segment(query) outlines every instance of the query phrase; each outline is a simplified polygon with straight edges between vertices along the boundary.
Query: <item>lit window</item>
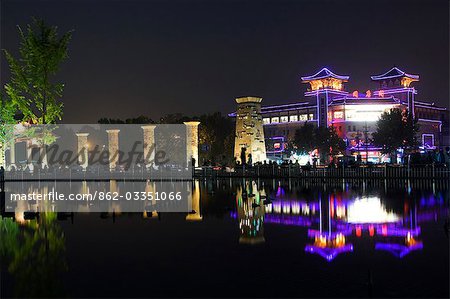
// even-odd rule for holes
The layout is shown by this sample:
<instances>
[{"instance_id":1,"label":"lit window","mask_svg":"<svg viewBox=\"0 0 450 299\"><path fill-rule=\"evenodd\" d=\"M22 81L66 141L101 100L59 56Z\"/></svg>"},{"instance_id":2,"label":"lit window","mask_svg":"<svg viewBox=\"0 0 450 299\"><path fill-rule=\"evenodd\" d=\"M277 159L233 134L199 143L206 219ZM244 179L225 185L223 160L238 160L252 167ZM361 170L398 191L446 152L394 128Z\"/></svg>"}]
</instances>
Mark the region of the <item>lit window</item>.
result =
<instances>
[{"instance_id":1,"label":"lit window","mask_svg":"<svg viewBox=\"0 0 450 299\"><path fill-rule=\"evenodd\" d=\"M270 124L270 118L263 118L263 124Z\"/></svg>"},{"instance_id":2,"label":"lit window","mask_svg":"<svg viewBox=\"0 0 450 299\"><path fill-rule=\"evenodd\" d=\"M288 122L288 116L281 116L280 120L281 120L282 123L287 122Z\"/></svg>"},{"instance_id":3,"label":"lit window","mask_svg":"<svg viewBox=\"0 0 450 299\"><path fill-rule=\"evenodd\" d=\"M289 117L290 121L290 122L294 122L298 121L298 116L296 115L292 115Z\"/></svg>"},{"instance_id":4,"label":"lit window","mask_svg":"<svg viewBox=\"0 0 450 299\"><path fill-rule=\"evenodd\" d=\"M334 114L334 119L343 119L343 111L335 111Z\"/></svg>"},{"instance_id":5,"label":"lit window","mask_svg":"<svg viewBox=\"0 0 450 299\"><path fill-rule=\"evenodd\" d=\"M300 121L304 121L308 120L308 118L307 114L301 114L299 117Z\"/></svg>"},{"instance_id":6,"label":"lit window","mask_svg":"<svg viewBox=\"0 0 450 299\"><path fill-rule=\"evenodd\" d=\"M309 114L309 120L313 120L314 118L313 114Z\"/></svg>"},{"instance_id":7,"label":"lit window","mask_svg":"<svg viewBox=\"0 0 450 299\"><path fill-rule=\"evenodd\" d=\"M271 120L272 123L279 123L279 117L272 117Z\"/></svg>"}]
</instances>

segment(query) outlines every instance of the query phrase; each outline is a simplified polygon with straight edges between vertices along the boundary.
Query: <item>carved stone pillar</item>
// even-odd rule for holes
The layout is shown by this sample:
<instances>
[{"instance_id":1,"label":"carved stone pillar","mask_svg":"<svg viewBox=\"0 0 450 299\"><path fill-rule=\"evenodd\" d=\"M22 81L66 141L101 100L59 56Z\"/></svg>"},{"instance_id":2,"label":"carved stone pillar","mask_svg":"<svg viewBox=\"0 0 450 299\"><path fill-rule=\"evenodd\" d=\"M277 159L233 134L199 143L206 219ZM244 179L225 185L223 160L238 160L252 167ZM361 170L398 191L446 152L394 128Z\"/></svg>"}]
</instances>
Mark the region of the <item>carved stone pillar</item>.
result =
<instances>
[{"instance_id":1,"label":"carved stone pillar","mask_svg":"<svg viewBox=\"0 0 450 299\"><path fill-rule=\"evenodd\" d=\"M198 165L198 125L201 123L197 121L191 121L183 123L186 125L186 134L187 156L187 165L191 165L192 161L192 158L195 159L195 167L199 166Z\"/></svg>"},{"instance_id":2,"label":"carved stone pillar","mask_svg":"<svg viewBox=\"0 0 450 299\"><path fill-rule=\"evenodd\" d=\"M78 158L78 162L81 167L82 167L85 171L88 166L88 139L89 133L76 133L78 145L77 150Z\"/></svg>"},{"instance_id":3,"label":"carved stone pillar","mask_svg":"<svg viewBox=\"0 0 450 299\"><path fill-rule=\"evenodd\" d=\"M143 143L144 163L145 167L149 167L150 162L149 161L154 159L155 147L154 149L155 140L154 131L156 127L156 125L148 124L150 125L145 125L140 127L143 129Z\"/></svg>"},{"instance_id":4,"label":"carved stone pillar","mask_svg":"<svg viewBox=\"0 0 450 299\"><path fill-rule=\"evenodd\" d=\"M105 131L108 133L108 144L109 158L109 162L110 170L114 170L116 168L119 157L119 152L118 154L119 146L119 134L120 130L118 129L113 129Z\"/></svg>"}]
</instances>

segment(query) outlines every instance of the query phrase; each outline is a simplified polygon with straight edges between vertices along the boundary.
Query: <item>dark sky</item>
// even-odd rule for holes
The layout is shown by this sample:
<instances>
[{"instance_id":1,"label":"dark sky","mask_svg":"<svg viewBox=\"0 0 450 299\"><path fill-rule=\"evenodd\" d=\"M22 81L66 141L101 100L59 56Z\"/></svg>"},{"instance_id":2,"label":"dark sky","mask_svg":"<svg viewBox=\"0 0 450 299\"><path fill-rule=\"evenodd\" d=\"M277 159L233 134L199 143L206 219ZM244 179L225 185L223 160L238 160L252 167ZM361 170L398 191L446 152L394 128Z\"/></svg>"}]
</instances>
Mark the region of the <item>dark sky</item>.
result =
<instances>
[{"instance_id":1,"label":"dark sky","mask_svg":"<svg viewBox=\"0 0 450 299\"><path fill-rule=\"evenodd\" d=\"M18 45L16 25L26 26L33 16L44 18L49 24L58 25L61 31L75 29L69 51L70 58L64 64L58 76L66 85L63 101L65 105L63 123L94 123L101 117L127 118L144 114L156 119L165 114L179 112L189 115L218 111L226 113L235 109L234 97L244 95L257 95L263 97L263 104L282 104L302 99L306 86L300 83L300 76L313 74L325 65L339 74L350 75L350 81L346 89L364 91L375 87L368 76L381 73L395 65L408 72L421 75L421 81L415 85L419 92L418 99L433 101L437 104L448 106L449 92L449 1L423 1L234 1L38 1L1 0L1 47L16 53ZM8 68L2 55L1 74L2 85L8 79Z\"/></svg>"}]
</instances>

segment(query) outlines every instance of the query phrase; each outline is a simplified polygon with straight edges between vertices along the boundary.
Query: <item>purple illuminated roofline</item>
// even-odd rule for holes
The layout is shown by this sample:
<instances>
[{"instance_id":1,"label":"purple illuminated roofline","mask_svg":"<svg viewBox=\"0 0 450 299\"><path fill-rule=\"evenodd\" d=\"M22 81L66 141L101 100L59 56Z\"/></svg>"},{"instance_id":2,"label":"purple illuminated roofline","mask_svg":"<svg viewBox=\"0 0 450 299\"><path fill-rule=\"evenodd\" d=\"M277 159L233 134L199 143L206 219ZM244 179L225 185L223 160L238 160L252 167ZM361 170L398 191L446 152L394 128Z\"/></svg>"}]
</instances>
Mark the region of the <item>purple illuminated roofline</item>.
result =
<instances>
[{"instance_id":1,"label":"purple illuminated roofline","mask_svg":"<svg viewBox=\"0 0 450 299\"><path fill-rule=\"evenodd\" d=\"M274 108L283 107L287 107L301 105L311 104L308 102L298 102L300 103L283 104L279 105L265 106L261 107L261 110Z\"/></svg>"},{"instance_id":2,"label":"purple illuminated roofline","mask_svg":"<svg viewBox=\"0 0 450 299\"><path fill-rule=\"evenodd\" d=\"M390 252L395 256L401 258L410 253L410 251L423 249L423 243L421 242L417 242L417 243L409 247L404 245L392 243L376 243L375 245L375 249L378 250L384 250Z\"/></svg>"},{"instance_id":3,"label":"purple illuminated roofline","mask_svg":"<svg viewBox=\"0 0 450 299\"><path fill-rule=\"evenodd\" d=\"M416 107L420 107L434 110L438 110L443 111L448 110L447 108L443 107L430 106L419 104L416 103L415 105Z\"/></svg>"},{"instance_id":4,"label":"purple illuminated roofline","mask_svg":"<svg viewBox=\"0 0 450 299\"><path fill-rule=\"evenodd\" d=\"M337 79L344 80L348 80L349 78L349 76L344 76L338 75L334 73L327 68L323 68L315 74L310 76L301 77L302 81L305 81L318 80L331 77ZM325 75L319 76L320 72L321 73L325 71Z\"/></svg>"},{"instance_id":5,"label":"purple illuminated roofline","mask_svg":"<svg viewBox=\"0 0 450 299\"><path fill-rule=\"evenodd\" d=\"M329 262L333 260L338 254L345 252L352 252L353 250L353 244L349 244L342 247L336 248L328 248L326 247L324 248L313 245L306 245L305 250L307 252L311 253L315 253L321 256L327 260Z\"/></svg>"},{"instance_id":6,"label":"purple illuminated roofline","mask_svg":"<svg viewBox=\"0 0 450 299\"><path fill-rule=\"evenodd\" d=\"M261 114L266 114L276 112L294 111L301 109L307 109L309 108L316 109L317 106L316 105L312 105L310 106L305 106L297 108L291 108L281 109L266 111L261 111Z\"/></svg>"},{"instance_id":7,"label":"purple illuminated roofline","mask_svg":"<svg viewBox=\"0 0 450 299\"><path fill-rule=\"evenodd\" d=\"M385 74L371 76L371 79L375 81L380 80L388 79L393 78L403 77L404 76L413 79L419 80L419 75L415 75L409 74L401 70L396 67L393 67L388 71L384 73ZM392 71L395 70L399 73L398 75L390 76L385 76L390 72Z\"/></svg>"}]
</instances>

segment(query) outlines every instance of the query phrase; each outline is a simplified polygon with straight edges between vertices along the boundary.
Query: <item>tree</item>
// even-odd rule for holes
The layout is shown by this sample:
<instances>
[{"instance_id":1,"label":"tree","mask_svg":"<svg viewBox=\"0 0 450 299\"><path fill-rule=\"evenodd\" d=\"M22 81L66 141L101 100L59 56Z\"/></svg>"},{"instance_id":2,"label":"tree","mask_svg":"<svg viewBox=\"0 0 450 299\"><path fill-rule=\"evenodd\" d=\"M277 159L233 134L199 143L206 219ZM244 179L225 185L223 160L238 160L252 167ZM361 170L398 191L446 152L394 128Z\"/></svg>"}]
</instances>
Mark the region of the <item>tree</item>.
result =
<instances>
[{"instance_id":1,"label":"tree","mask_svg":"<svg viewBox=\"0 0 450 299\"><path fill-rule=\"evenodd\" d=\"M314 125L307 122L304 125L295 131L294 142L294 147L296 147L297 151L302 154L306 154L310 152L315 149L315 145L316 146L314 141L315 129Z\"/></svg>"},{"instance_id":2,"label":"tree","mask_svg":"<svg viewBox=\"0 0 450 299\"><path fill-rule=\"evenodd\" d=\"M14 138L14 127L16 122L14 118L16 111L16 106L12 100L6 97L0 93L0 166L6 166L5 157L5 152L8 145Z\"/></svg>"},{"instance_id":3,"label":"tree","mask_svg":"<svg viewBox=\"0 0 450 299\"><path fill-rule=\"evenodd\" d=\"M335 155L344 152L346 148L345 142L338 136L334 127L316 127L306 122L302 127L295 132L294 145L298 152L305 154L317 149L319 150L321 161L325 162L327 155Z\"/></svg>"},{"instance_id":4,"label":"tree","mask_svg":"<svg viewBox=\"0 0 450 299\"><path fill-rule=\"evenodd\" d=\"M67 47L72 35L72 31L63 34L61 38L58 37L57 26L47 26L43 20L33 19L33 23L27 26L26 32L18 27L20 38L19 59L14 58L8 51L4 50L11 72L11 82L6 85L6 91L9 97L17 104L19 109L24 115L25 120L28 120L35 124L43 124L54 123L62 118L62 112L63 105L59 100L62 96L64 85L63 83L54 83L51 79L58 71L61 63L67 58Z\"/></svg>"},{"instance_id":5,"label":"tree","mask_svg":"<svg viewBox=\"0 0 450 299\"><path fill-rule=\"evenodd\" d=\"M406 110L403 111L397 108L393 108L383 113L377 122L376 127L376 131L372 134L373 138L373 142L376 146L380 146L382 148L381 152L384 154L395 155L398 148L411 149L418 145L417 134L419 127L417 123L417 119L413 119L412 115Z\"/></svg>"}]
</instances>

